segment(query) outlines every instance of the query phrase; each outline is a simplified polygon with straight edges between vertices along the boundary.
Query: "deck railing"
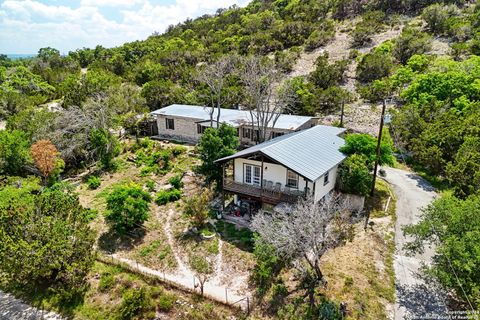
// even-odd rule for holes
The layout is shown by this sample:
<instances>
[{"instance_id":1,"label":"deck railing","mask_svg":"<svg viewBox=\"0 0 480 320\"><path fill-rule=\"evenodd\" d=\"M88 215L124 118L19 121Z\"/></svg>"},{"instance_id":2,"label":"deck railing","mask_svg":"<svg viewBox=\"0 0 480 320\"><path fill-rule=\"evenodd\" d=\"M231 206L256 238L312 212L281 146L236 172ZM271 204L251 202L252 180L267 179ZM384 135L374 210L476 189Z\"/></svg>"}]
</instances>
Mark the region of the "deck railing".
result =
<instances>
[{"instance_id":1,"label":"deck railing","mask_svg":"<svg viewBox=\"0 0 480 320\"><path fill-rule=\"evenodd\" d=\"M296 191L297 192L290 191L286 191L281 189L275 188L268 188L264 186L258 186L240 183L236 182L232 179L224 179L223 186L224 190L235 193L241 194L252 197L261 199L265 201L275 203L286 202L293 203L297 201L299 196L304 196L304 192Z\"/></svg>"}]
</instances>

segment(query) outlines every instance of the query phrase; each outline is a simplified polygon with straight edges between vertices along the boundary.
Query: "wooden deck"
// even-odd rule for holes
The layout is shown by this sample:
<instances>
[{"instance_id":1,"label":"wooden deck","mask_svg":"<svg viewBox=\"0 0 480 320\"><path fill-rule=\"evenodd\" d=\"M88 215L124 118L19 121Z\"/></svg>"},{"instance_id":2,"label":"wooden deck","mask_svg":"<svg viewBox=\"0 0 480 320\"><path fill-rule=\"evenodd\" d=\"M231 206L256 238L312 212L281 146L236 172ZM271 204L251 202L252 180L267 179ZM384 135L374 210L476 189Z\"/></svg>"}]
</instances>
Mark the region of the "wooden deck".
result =
<instances>
[{"instance_id":1,"label":"wooden deck","mask_svg":"<svg viewBox=\"0 0 480 320\"><path fill-rule=\"evenodd\" d=\"M225 180L223 184L224 190L230 192L234 193L259 200L267 203L274 204L274 205L282 202L295 203L302 194L291 194L278 191L240 183L229 180Z\"/></svg>"}]
</instances>

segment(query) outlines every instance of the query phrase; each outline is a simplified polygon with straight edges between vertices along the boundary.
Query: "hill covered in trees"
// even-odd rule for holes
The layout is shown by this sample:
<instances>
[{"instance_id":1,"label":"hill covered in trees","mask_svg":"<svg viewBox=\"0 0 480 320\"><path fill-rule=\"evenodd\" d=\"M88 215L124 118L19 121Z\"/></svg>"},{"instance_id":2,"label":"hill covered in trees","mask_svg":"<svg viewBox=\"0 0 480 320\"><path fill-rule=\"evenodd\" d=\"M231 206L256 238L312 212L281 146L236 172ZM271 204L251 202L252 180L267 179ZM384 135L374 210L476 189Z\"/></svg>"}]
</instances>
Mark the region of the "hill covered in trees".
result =
<instances>
[{"instance_id":1,"label":"hill covered in trees","mask_svg":"<svg viewBox=\"0 0 480 320\"><path fill-rule=\"evenodd\" d=\"M367 113L375 112L375 105L385 101L389 103L389 111L394 117L389 129L398 151L408 163L416 166L450 187L458 198L465 199L479 192L480 185L480 2L465 1L357 0L286 0L264 1L255 0L244 8L233 7L170 27L162 34L154 34L144 41L136 41L114 48L97 47L79 49L62 57L55 48L41 48L36 58L12 61L0 54L0 120L5 121L7 130L0 131L0 175L17 176L36 174L47 180L35 167L29 149L41 140L51 140L58 160L51 163L56 179L62 170L69 174L94 164L107 167L120 150L114 130L124 128L133 133L137 133L138 115L173 103L196 104L214 107L220 105L227 108L253 105L252 88L262 91L262 103L271 98L282 105L281 111L304 115L337 115L342 104L354 111L364 105L368 106ZM299 76L293 76L296 66L307 54L314 58L313 69ZM342 41L347 38L342 53L332 58L326 48ZM439 223L467 216L460 208L455 210L455 217L446 217L444 209ZM254 67L261 71L255 83L245 73ZM478 288L471 286L468 294L471 301L479 301ZM465 270L466 286L475 278L476 270ZM393 29L392 37L378 41L378 35ZM446 264L439 264L440 272L443 276L448 273ZM457 240L469 233L454 234ZM478 198L469 198L468 203L478 202ZM443 45L442 50L434 49L439 42ZM456 291L462 299L461 287ZM468 252L475 252L473 244ZM351 122L360 121L354 117Z\"/></svg>"}]
</instances>

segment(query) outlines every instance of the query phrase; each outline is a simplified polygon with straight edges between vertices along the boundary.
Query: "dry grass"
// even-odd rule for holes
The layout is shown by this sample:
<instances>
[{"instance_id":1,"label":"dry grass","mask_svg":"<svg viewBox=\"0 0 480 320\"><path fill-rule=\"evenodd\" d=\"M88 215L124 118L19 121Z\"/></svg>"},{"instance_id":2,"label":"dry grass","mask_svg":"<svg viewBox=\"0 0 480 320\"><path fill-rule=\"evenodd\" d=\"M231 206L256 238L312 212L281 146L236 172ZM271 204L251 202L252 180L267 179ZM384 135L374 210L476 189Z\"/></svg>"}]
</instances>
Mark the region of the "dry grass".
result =
<instances>
[{"instance_id":1,"label":"dry grass","mask_svg":"<svg viewBox=\"0 0 480 320\"><path fill-rule=\"evenodd\" d=\"M395 199L391 199L387 213L383 212L387 200L390 193L388 185L381 180L377 184L377 194L368 203L371 213L372 226L365 231L363 222L356 225L356 230L354 240L329 252L322 258L322 266L328 285L324 293L328 299L346 302L350 319L386 319L391 311L395 298L393 259L394 250L393 225L395 217Z\"/></svg>"}]
</instances>

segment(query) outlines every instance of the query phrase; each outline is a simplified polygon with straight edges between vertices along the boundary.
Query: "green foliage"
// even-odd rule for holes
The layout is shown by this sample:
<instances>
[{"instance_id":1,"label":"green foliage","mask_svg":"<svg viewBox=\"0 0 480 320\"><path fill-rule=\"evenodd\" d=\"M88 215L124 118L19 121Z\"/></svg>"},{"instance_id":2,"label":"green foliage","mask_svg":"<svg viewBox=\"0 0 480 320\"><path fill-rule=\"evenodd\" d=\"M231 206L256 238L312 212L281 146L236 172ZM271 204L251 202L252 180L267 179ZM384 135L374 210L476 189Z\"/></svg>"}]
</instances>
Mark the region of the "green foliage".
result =
<instances>
[{"instance_id":1,"label":"green foliage","mask_svg":"<svg viewBox=\"0 0 480 320\"><path fill-rule=\"evenodd\" d=\"M170 189L167 189L159 191L156 195L156 197L155 202L159 205L164 205L170 202L173 202L178 200L181 198L182 194L181 190L174 188Z\"/></svg>"},{"instance_id":2,"label":"green foliage","mask_svg":"<svg viewBox=\"0 0 480 320\"><path fill-rule=\"evenodd\" d=\"M368 44L372 41L372 36L376 33L382 31L383 27L383 21L385 17L384 13L380 11L371 11L366 13L362 16L362 20L358 23L352 33L353 40L352 45L355 47L361 47Z\"/></svg>"},{"instance_id":3,"label":"green foliage","mask_svg":"<svg viewBox=\"0 0 480 320\"><path fill-rule=\"evenodd\" d=\"M111 168L113 164L111 160L120 153L120 146L118 140L109 130L103 129L95 129L90 132L90 142L91 146L94 150L94 155L99 159L101 164L103 168L107 169Z\"/></svg>"},{"instance_id":4,"label":"green foliage","mask_svg":"<svg viewBox=\"0 0 480 320\"><path fill-rule=\"evenodd\" d=\"M375 51L376 52L366 54L361 58L357 66L357 79L361 82L370 82L381 79L390 75L393 67L393 63L392 58L388 53L379 52Z\"/></svg>"},{"instance_id":5,"label":"green foliage","mask_svg":"<svg viewBox=\"0 0 480 320\"><path fill-rule=\"evenodd\" d=\"M113 274L109 273L105 273L101 274L98 286L98 290L101 292L106 292L115 285L115 277Z\"/></svg>"},{"instance_id":6,"label":"green foliage","mask_svg":"<svg viewBox=\"0 0 480 320\"><path fill-rule=\"evenodd\" d=\"M459 148L454 157L453 161L447 164L446 171L447 176L451 184L455 186L455 192L458 196L463 197L476 193L480 190L480 137L468 136Z\"/></svg>"},{"instance_id":7,"label":"green foliage","mask_svg":"<svg viewBox=\"0 0 480 320\"><path fill-rule=\"evenodd\" d=\"M24 132L16 130L0 130L0 173L10 175L22 175L25 173L24 166L31 161L30 150L30 142L27 136Z\"/></svg>"},{"instance_id":8,"label":"green foliage","mask_svg":"<svg viewBox=\"0 0 480 320\"><path fill-rule=\"evenodd\" d=\"M149 204L151 200L150 194L146 192L138 185L131 183L114 187L107 197L107 210L105 214L105 217L108 222L112 224L115 229L120 232L125 232L134 228L141 224L149 218Z\"/></svg>"},{"instance_id":9,"label":"green foliage","mask_svg":"<svg viewBox=\"0 0 480 320\"><path fill-rule=\"evenodd\" d=\"M335 35L335 24L333 20L325 20L318 29L316 29L310 34L305 43L305 48L307 51L311 51L328 43Z\"/></svg>"},{"instance_id":10,"label":"green foliage","mask_svg":"<svg viewBox=\"0 0 480 320\"><path fill-rule=\"evenodd\" d=\"M178 190L182 189L183 185L182 179L183 175L176 175L174 176L173 176L168 179L168 183L175 189L179 189Z\"/></svg>"},{"instance_id":11,"label":"green foliage","mask_svg":"<svg viewBox=\"0 0 480 320\"><path fill-rule=\"evenodd\" d=\"M209 216L210 202L213 198L213 194L211 190L206 187L200 194L196 194L192 196L185 199L185 214L190 217L194 225L200 228L204 225Z\"/></svg>"},{"instance_id":12,"label":"green foliage","mask_svg":"<svg viewBox=\"0 0 480 320\"><path fill-rule=\"evenodd\" d=\"M140 143L139 148L135 153L136 157L135 161L138 166L143 165L142 173L145 175L151 173L162 174L166 174L171 168L171 163L174 154L181 154L182 150L178 148L168 149L163 149L152 140L148 138L144 138Z\"/></svg>"},{"instance_id":13,"label":"green foliage","mask_svg":"<svg viewBox=\"0 0 480 320\"><path fill-rule=\"evenodd\" d=\"M279 256L274 247L262 241L260 237L256 235L255 240L254 250L254 254L256 261L256 265L252 272L251 277L252 280L255 284L258 292L261 296L268 290L274 281L276 277L283 267L285 263Z\"/></svg>"},{"instance_id":14,"label":"green foliage","mask_svg":"<svg viewBox=\"0 0 480 320\"><path fill-rule=\"evenodd\" d=\"M372 184L373 180L368 166L368 159L365 155L361 154L352 154L340 165L338 174L340 182L340 189L344 192L363 196L367 196L370 191Z\"/></svg>"},{"instance_id":15,"label":"green foliage","mask_svg":"<svg viewBox=\"0 0 480 320\"><path fill-rule=\"evenodd\" d=\"M101 184L101 179L98 177L93 175L88 177L86 182L89 189L93 190L98 188Z\"/></svg>"},{"instance_id":16,"label":"green foliage","mask_svg":"<svg viewBox=\"0 0 480 320\"><path fill-rule=\"evenodd\" d=\"M326 89L332 86L339 85L343 80L344 76L347 66L348 61L338 61L332 64L328 61L328 53L324 53L318 57L315 64L316 68L310 75L310 81L318 87L322 89Z\"/></svg>"},{"instance_id":17,"label":"green foliage","mask_svg":"<svg viewBox=\"0 0 480 320\"><path fill-rule=\"evenodd\" d=\"M175 302L177 298L175 295L171 294L163 294L161 295L160 295L156 302L156 306L157 306L159 310L166 312L167 312L173 309Z\"/></svg>"},{"instance_id":18,"label":"green foliage","mask_svg":"<svg viewBox=\"0 0 480 320\"><path fill-rule=\"evenodd\" d=\"M480 265L480 244L478 240L480 236L480 196L472 196L463 201L451 196L445 196L436 200L425 209L424 208L419 224L407 226L404 230L406 235L414 237L407 247L413 253L422 252L427 245L435 244L435 254L432 260L432 265L424 268L425 272L439 281L444 287L455 290L457 298L466 302L467 297L475 309L480 307L480 285L478 281L480 277L480 269L476 266Z\"/></svg>"},{"instance_id":19,"label":"green foliage","mask_svg":"<svg viewBox=\"0 0 480 320\"><path fill-rule=\"evenodd\" d=\"M122 296L122 300L118 308L117 312L119 318L127 320L132 319L140 315L144 312L152 308L153 304L152 300L146 289L142 286L139 290L134 288L126 290Z\"/></svg>"},{"instance_id":20,"label":"green foliage","mask_svg":"<svg viewBox=\"0 0 480 320\"><path fill-rule=\"evenodd\" d=\"M221 167L213 162L219 159L234 154L239 145L239 143L236 129L226 124L221 124L218 129L212 128L207 128L200 139L197 149L199 157L202 162L198 169L199 172L205 176L207 183L216 182L218 187L221 187L222 177Z\"/></svg>"},{"instance_id":21,"label":"green foliage","mask_svg":"<svg viewBox=\"0 0 480 320\"><path fill-rule=\"evenodd\" d=\"M0 189L0 241L2 245L0 252L0 269L10 285L23 288L27 288L31 291L38 287L49 288L54 291L65 292L70 290L81 291L85 284L85 278L89 271L94 260L94 254L93 245L95 241L95 237L88 224L86 209L81 206L77 196L61 188L45 189L43 191L31 192L38 187L28 182L22 187L22 181L18 181L15 185L6 185Z\"/></svg>"},{"instance_id":22,"label":"green foliage","mask_svg":"<svg viewBox=\"0 0 480 320\"><path fill-rule=\"evenodd\" d=\"M367 166L371 169L373 168L373 164L377 157L376 153L377 139L371 135L365 134L350 134L345 137L345 145L339 150L347 155L351 155L355 154L365 156ZM380 146L380 154L379 165L394 165L393 148L393 143L386 129L385 129L382 136L382 140ZM358 161L357 157L354 161Z\"/></svg>"},{"instance_id":23,"label":"green foliage","mask_svg":"<svg viewBox=\"0 0 480 320\"><path fill-rule=\"evenodd\" d=\"M402 32L400 36L395 40L395 46L393 52L394 57L398 60L403 64L407 62L409 58L416 54L422 54L428 52L431 48L431 37L417 28L411 27L405 27Z\"/></svg>"}]
</instances>

